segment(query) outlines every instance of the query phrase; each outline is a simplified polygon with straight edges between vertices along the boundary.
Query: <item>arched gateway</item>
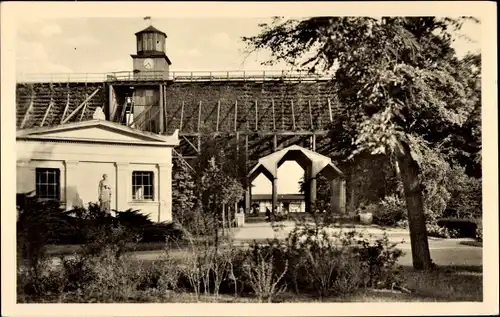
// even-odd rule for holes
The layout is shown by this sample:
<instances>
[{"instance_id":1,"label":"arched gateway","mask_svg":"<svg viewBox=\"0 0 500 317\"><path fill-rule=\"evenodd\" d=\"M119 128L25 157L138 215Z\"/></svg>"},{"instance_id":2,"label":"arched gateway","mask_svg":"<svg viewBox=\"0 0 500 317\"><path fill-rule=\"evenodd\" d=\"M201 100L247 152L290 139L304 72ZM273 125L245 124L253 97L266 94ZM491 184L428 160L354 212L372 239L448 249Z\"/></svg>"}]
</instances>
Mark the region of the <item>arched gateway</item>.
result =
<instances>
[{"instance_id":1,"label":"arched gateway","mask_svg":"<svg viewBox=\"0 0 500 317\"><path fill-rule=\"evenodd\" d=\"M309 212L314 208L316 201L316 177L321 174L331 181L331 212L335 214L344 214L346 210L345 207L345 185L344 174L335 165L329 157L320 154L297 145L292 145L260 158L257 164L250 172L248 176L250 184L258 175L262 173L272 182L272 211L277 206L278 192L277 186L278 178L278 168L286 161L295 161L305 170L305 181L309 184L308 193L306 196L306 211Z\"/></svg>"}]
</instances>

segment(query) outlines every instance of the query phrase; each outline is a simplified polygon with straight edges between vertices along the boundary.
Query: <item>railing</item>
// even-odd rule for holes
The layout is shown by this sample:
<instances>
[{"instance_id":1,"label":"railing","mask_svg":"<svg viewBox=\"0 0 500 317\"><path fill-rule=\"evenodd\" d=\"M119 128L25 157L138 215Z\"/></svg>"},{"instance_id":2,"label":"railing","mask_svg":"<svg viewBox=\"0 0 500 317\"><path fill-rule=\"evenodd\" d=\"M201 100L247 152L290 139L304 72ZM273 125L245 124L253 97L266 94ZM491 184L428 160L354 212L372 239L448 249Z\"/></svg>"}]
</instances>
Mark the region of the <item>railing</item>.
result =
<instances>
[{"instance_id":1,"label":"railing","mask_svg":"<svg viewBox=\"0 0 500 317\"><path fill-rule=\"evenodd\" d=\"M196 71L192 72L188 71L175 71L171 72L153 71L141 72L125 71L105 73L63 73L41 74L23 74L17 78L17 82L44 82L60 83L69 82L105 82L128 81L165 81L188 82L211 81L271 81L275 80L294 81L306 81L327 80L332 79L332 75L324 74L310 73L306 71L284 71Z\"/></svg>"}]
</instances>

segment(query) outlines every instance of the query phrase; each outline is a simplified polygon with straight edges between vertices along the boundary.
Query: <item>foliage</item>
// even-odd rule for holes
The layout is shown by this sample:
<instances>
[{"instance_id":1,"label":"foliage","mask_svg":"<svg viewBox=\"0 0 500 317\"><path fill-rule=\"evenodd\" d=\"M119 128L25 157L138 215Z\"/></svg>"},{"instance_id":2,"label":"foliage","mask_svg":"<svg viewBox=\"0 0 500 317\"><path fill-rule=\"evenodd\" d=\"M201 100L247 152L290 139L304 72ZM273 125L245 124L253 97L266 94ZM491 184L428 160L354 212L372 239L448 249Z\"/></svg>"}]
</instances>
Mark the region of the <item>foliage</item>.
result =
<instances>
[{"instance_id":1,"label":"foliage","mask_svg":"<svg viewBox=\"0 0 500 317\"><path fill-rule=\"evenodd\" d=\"M478 111L480 102L478 56L460 60L451 46L454 32L460 29L465 20L478 20L462 17L457 19L430 17L315 17L299 20L283 20L276 17L271 24L262 24L260 34L243 38L250 50L268 49L273 57L269 62L284 61L294 65L298 63L313 72L318 70L334 72L336 92L341 106L332 125L331 139L335 150L348 160L364 153L381 154L396 158L403 182L414 245L420 245L412 251L418 253L414 260L414 268L430 268L432 264L426 242L424 207L420 182L427 179L419 174L421 167L427 160L425 154L436 153L435 158L450 161L457 156L464 158L468 152L472 158L478 154ZM438 198L435 205L428 205L427 214L439 212L444 205ZM469 147L461 146L459 153L451 151L459 145L464 145L464 140L473 140L476 146Z\"/></svg>"},{"instance_id":2,"label":"foliage","mask_svg":"<svg viewBox=\"0 0 500 317\"><path fill-rule=\"evenodd\" d=\"M481 224L477 226L475 238L478 242L483 242L483 228L482 224Z\"/></svg>"},{"instance_id":3,"label":"foliage","mask_svg":"<svg viewBox=\"0 0 500 317\"><path fill-rule=\"evenodd\" d=\"M397 226L404 227L407 221L406 205L405 202L396 195L391 195L385 197L377 203L373 203L366 205L362 205L357 209L357 213L364 212L368 212L372 213L373 217L373 223L384 226Z\"/></svg>"},{"instance_id":4,"label":"foliage","mask_svg":"<svg viewBox=\"0 0 500 317\"><path fill-rule=\"evenodd\" d=\"M453 232L453 237L457 237L462 238L462 237L473 238L475 237L477 228L478 228L478 223L474 220L469 219L449 218L443 218L436 221L436 224L442 227L447 229L451 232Z\"/></svg>"},{"instance_id":5,"label":"foliage","mask_svg":"<svg viewBox=\"0 0 500 317\"><path fill-rule=\"evenodd\" d=\"M38 199L34 193L24 193L22 194L17 194L16 201L16 206L18 214L17 227L17 248L18 260L22 260L22 262L26 262L26 269L30 279L33 283L33 287L42 291L43 286L38 284L42 279L42 273L47 265L46 252L46 247L53 233L57 232L59 225L63 222L62 219L63 210L58 201L47 201Z\"/></svg>"},{"instance_id":6,"label":"foliage","mask_svg":"<svg viewBox=\"0 0 500 317\"><path fill-rule=\"evenodd\" d=\"M426 225L427 229L428 235L432 237L443 238L454 238L458 235L457 231L448 229L448 228L441 226L434 222L433 223L429 223Z\"/></svg>"},{"instance_id":7,"label":"foliage","mask_svg":"<svg viewBox=\"0 0 500 317\"><path fill-rule=\"evenodd\" d=\"M250 285L260 302L267 300L270 304L275 297L286 290L286 285L278 286L279 283L284 276L288 268L288 262L285 262L285 267L280 275L275 274L274 259L272 255L268 256L264 255L260 252L257 252L257 259L246 259L248 260L244 265L244 270L245 276L248 280Z\"/></svg>"},{"instance_id":8,"label":"foliage","mask_svg":"<svg viewBox=\"0 0 500 317\"><path fill-rule=\"evenodd\" d=\"M195 193L196 185L191 172L185 164L179 163L180 164L175 164L173 172L172 189L172 198L173 214L176 220L184 226L188 225L192 217L192 215L196 202L196 197Z\"/></svg>"}]
</instances>

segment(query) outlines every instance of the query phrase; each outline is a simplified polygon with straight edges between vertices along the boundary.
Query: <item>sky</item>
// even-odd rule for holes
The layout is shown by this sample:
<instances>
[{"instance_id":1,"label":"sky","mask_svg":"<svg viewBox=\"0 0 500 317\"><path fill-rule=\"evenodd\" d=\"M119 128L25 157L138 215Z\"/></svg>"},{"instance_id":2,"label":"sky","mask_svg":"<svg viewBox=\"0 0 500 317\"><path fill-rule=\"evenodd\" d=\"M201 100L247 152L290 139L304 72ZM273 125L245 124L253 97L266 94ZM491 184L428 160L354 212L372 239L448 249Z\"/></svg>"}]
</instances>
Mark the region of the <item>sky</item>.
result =
<instances>
[{"instance_id":1,"label":"sky","mask_svg":"<svg viewBox=\"0 0 500 317\"><path fill-rule=\"evenodd\" d=\"M171 71L219 71L242 70L250 71L269 70L281 70L286 68L284 64L265 67L259 64L270 57L266 52L253 53L247 57L241 37L255 35L259 30L258 23L270 22L271 18L157 18L153 16L151 21L145 21L142 17L124 18L59 18L45 19L34 17L20 20L17 26L16 43L16 74L20 79L27 73L45 74L50 73L103 73L117 71L132 70L132 59L130 55L136 52L135 33L151 24L167 34L166 52L172 62ZM278 170L278 193L298 193L298 181L303 175L303 170L294 162L287 162ZM481 34L479 25L468 23L462 28L462 33L470 39L458 38L454 45L458 55L463 55L468 51L477 51L480 47ZM262 174L254 182L253 193L271 193L271 184Z\"/></svg>"}]
</instances>

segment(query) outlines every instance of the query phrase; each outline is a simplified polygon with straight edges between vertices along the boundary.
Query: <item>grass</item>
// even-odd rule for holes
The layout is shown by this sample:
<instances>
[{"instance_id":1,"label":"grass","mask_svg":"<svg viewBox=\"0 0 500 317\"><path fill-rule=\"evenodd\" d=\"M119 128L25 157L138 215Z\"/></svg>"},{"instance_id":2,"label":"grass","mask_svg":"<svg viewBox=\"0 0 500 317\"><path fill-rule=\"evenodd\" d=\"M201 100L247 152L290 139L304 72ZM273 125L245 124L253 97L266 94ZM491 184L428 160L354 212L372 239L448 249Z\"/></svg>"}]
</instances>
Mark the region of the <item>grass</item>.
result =
<instances>
[{"instance_id":1,"label":"grass","mask_svg":"<svg viewBox=\"0 0 500 317\"><path fill-rule=\"evenodd\" d=\"M428 272L417 272L409 267L403 267L403 275L405 279L405 283L407 288L412 291L412 296L418 298L427 299L431 299L435 301L464 301L481 302L483 297L483 275L481 266L443 266L434 271Z\"/></svg>"}]
</instances>

